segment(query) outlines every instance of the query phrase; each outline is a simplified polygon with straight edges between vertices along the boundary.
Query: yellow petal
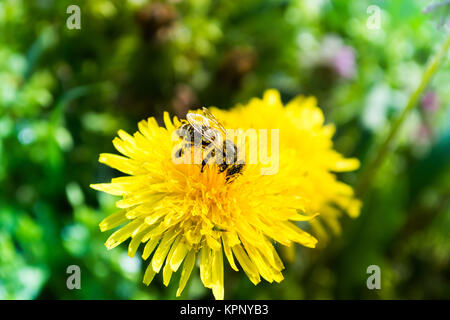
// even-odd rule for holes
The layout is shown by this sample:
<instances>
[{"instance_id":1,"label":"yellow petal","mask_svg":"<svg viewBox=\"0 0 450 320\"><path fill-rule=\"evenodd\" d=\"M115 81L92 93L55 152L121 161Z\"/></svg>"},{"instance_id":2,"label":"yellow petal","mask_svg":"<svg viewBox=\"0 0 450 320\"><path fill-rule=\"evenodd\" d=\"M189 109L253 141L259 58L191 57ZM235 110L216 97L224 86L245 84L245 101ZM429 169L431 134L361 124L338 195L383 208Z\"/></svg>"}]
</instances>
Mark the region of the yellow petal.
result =
<instances>
[{"instance_id":1,"label":"yellow petal","mask_svg":"<svg viewBox=\"0 0 450 320\"><path fill-rule=\"evenodd\" d=\"M181 239L181 236L177 236L173 242L169 251L166 258L166 266L169 265L170 267L170 262Z\"/></svg>"},{"instance_id":2,"label":"yellow petal","mask_svg":"<svg viewBox=\"0 0 450 320\"><path fill-rule=\"evenodd\" d=\"M163 117L165 126L169 132L173 131L174 129L174 127L172 123L168 112L164 112L164 113Z\"/></svg>"},{"instance_id":3,"label":"yellow petal","mask_svg":"<svg viewBox=\"0 0 450 320\"><path fill-rule=\"evenodd\" d=\"M252 246L248 243L242 239L241 240L250 259L252 264L255 266L261 276L270 283L273 282L273 273L270 267L270 266L264 259L255 247Z\"/></svg>"},{"instance_id":4,"label":"yellow petal","mask_svg":"<svg viewBox=\"0 0 450 320\"><path fill-rule=\"evenodd\" d=\"M108 250L109 250L117 246L132 236L133 232L142 224L143 220L136 219L117 231L112 234L107 240L105 244Z\"/></svg>"},{"instance_id":5,"label":"yellow petal","mask_svg":"<svg viewBox=\"0 0 450 320\"><path fill-rule=\"evenodd\" d=\"M103 232L114 228L128 221L129 221L126 216L126 212L125 210L121 210L117 212L113 214L112 214L100 222L99 226L101 231Z\"/></svg>"},{"instance_id":6,"label":"yellow petal","mask_svg":"<svg viewBox=\"0 0 450 320\"><path fill-rule=\"evenodd\" d=\"M156 247L161 238L161 235L153 237L145 244L144 251L143 252L142 257L145 261L148 258Z\"/></svg>"},{"instance_id":7,"label":"yellow petal","mask_svg":"<svg viewBox=\"0 0 450 320\"><path fill-rule=\"evenodd\" d=\"M278 90L273 89L269 89L264 92L263 101L269 106L273 106L281 103L280 94Z\"/></svg>"},{"instance_id":8,"label":"yellow petal","mask_svg":"<svg viewBox=\"0 0 450 320\"><path fill-rule=\"evenodd\" d=\"M170 267L169 263L166 262L166 263L163 269L163 284L167 287L169 285L171 277L173 273L172 269Z\"/></svg>"},{"instance_id":9,"label":"yellow petal","mask_svg":"<svg viewBox=\"0 0 450 320\"><path fill-rule=\"evenodd\" d=\"M330 169L333 171L338 172L344 172L357 170L360 166L360 164L359 160L355 158L351 158L347 159L341 158L340 160L336 161Z\"/></svg>"},{"instance_id":10,"label":"yellow petal","mask_svg":"<svg viewBox=\"0 0 450 320\"><path fill-rule=\"evenodd\" d=\"M213 250L212 255L212 279L213 285L212 289L215 299L220 300L224 300L224 285L223 262L223 255L221 247L220 250Z\"/></svg>"},{"instance_id":11,"label":"yellow petal","mask_svg":"<svg viewBox=\"0 0 450 320\"><path fill-rule=\"evenodd\" d=\"M200 276L201 280L205 287L210 288L211 288L212 284L211 263L212 262L211 255L211 250L208 246L203 246L200 253Z\"/></svg>"},{"instance_id":12,"label":"yellow petal","mask_svg":"<svg viewBox=\"0 0 450 320\"><path fill-rule=\"evenodd\" d=\"M240 245L236 245L231 248L239 263L253 284L257 285L260 281L260 277L258 272L248 256Z\"/></svg>"},{"instance_id":13,"label":"yellow petal","mask_svg":"<svg viewBox=\"0 0 450 320\"><path fill-rule=\"evenodd\" d=\"M194 250L190 250L184 262L181 276L178 290L177 291L176 296L180 296L185 287L193 268L194 267L196 254Z\"/></svg>"},{"instance_id":14,"label":"yellow petal","mask_svg":"<svg viewBox=\"0 0 450 320\"><path fill-rule=\"evenodd\" d=\"M236 266L230 246L228 243L227 236L224 234L222 237L222 241L225 254L230 265L233 270L238 271L239 271L237 267Z\"/></svg>"},{"instance_id":15,"label":"yellow petal","mask_svg":"<svg viewBox=\"0 0 450 320\"><path fill-rule=\"evenodd\" d=\"M156 273L153 269L151 265L152 264L149 264L145 272L143 280L143 283L147 285L148 286L150 284L154 277Z\"/></svg>"},{"instance_id":16,"label":"yellow petal","mask_svg":"<svg viewBox=\"0 0 450 320\"><path fill-rule=\"evenodd\" d=\"M107 165L113 168L123 172L127 174L134 175L144 174L145 170L141 167L137 161L121 156L113 154L103 153L99 157L99 162Z\"/></svg>"},{"instance_id":17,"label":"yellow petal","mask_svg":"<svg viewBox=\"0 0 450 320\"><path fill-rule=\"evenodd\" d=\"M153 190L144 189L143 191L137 192L132 195L128 196L126 196L121 200L115 203L118 208L127 208L141 204L146 202L151 201L154 199L155 191Z\"/></svg>"},{"instance_id":18,"label":"yellow petal","mask_svg":"<svg viewBox=\"0 0 450 320\"><path fill-rule=\"evenodd\" d=\"M126 194L126 191L121 184L105 183L101 183L99 184L90 184L90 187L96 190L108 193L112 195L122 195Z\"/></svg>"},{"instance_id":19,"label":"yellow petal","mask_svg":"<svg viewBox=\"0 0 450 320\"><path fill-rule=\"evenodd\" d=\"M153 256L151 264L152 264L153 268L154 271L158 273L160 270L169 251L172 244L175 239L176 233L172 230L167 232L166 232Z\"/></svg>"},{"instance_id":20,"label":"yellow petal","mask_svg":"<svg viewBox=\"0 0 450 320\"><path fill-rule=\"evenodd\" d=\"M308 233L302 230L292 223L290 222L286 222L288 223L283 223L284 226L283 230L288 237L294 241L299 243L307 247L309 247L314 248L317 243L317 239Z\"/></svg>"},{"instance_id":21,"label":"yellow petal","mask_svg":"<svg viewBox=\"0 0 450 320\"><path fill-rule=\"evenodd\" d=\"M133 258L135 254L141 243L142 239L145 235L152 227L144 224L139 227L140 228L136 232L132 237L132 239L129 244L128 251L128 255Z\"/></svg>"},{"instance_id":22,"label":"yellow petal","mask_svg":"<svg viewBox=\"0 0 450 320\"><path fill-rule=\"evenodd\" d=\"M217 250L221 249L221 245L220 242L211 236L210 235L206 235L206 237L207 245L213 250Z\"/></svg>"},{"instance_id":23,"label":"yellow petal","mask_svg":"<svg viewBox=\"0 0 450 320\"><path fill-rule=\"evenodd\" d=\"M180 241L176 247L172 256L171 257L170 261L170 265L173 271L176 272L181 264L183 260L188 252L188 248L184 241Z\"/></svg>"}]
</instances>

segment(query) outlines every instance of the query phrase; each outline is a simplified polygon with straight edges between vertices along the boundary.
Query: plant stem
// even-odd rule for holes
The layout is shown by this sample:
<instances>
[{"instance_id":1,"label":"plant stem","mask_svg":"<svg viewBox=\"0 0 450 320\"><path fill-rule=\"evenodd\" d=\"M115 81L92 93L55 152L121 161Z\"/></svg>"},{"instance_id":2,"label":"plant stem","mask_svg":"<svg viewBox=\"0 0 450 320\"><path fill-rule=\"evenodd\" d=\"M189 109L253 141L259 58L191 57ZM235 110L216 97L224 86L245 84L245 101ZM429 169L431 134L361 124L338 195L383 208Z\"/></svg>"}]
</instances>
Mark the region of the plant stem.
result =
<instances>
[{"instance_id":1,"label":"plant stem","mask_svg":"<svg viewBox=\"0 0 450 320\"><path fill-rule=\"evenodd\" d=\"M383 163L393 143L395 137L407 116L417 104L417 102L421 94L429 82L432 76L436 71L438 66L449 49L450 43L450 33L441 48L432 58L423 74L420 84L410 97L406 106L393 124L388 135L378 149L373 158L366 167L365 167L360 175L356 185L356 192L358 197L363 198L370 187L370 183L375 177L378 170Z\"/></svg>"}]
</instances>

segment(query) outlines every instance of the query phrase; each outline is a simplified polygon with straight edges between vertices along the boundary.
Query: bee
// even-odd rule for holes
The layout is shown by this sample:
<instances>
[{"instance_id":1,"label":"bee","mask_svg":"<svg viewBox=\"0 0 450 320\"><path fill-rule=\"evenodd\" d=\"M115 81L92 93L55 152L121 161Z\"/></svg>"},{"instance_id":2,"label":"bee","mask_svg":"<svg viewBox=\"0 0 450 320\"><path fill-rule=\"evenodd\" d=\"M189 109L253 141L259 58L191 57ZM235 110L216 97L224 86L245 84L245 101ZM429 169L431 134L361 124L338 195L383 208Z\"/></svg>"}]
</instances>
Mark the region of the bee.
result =
<instances>
[{"instance_id":1,"label":"bee","mask_svg":"<svg viewBox=\"0 0 450 320\"><path fill-rule=\"evenodd\" d=\"M218 156L221 156L221 161L218 161L219 171L222 172L226 171L226 181L230 182L242 172L245 164L243 160L239 160L238 147L230 140L226 139L226 132L223 126L207 108L203 107L200 113L189 112L186 116L186 121L176 130L176 134L183 139L183 144L181 148L176 151L175 156L180 157L188 150L193 147L201 148L207 154L202 158L201 169L201 173L209 162L216 161ZM200 139L194 139L195 136L200 137ZM219 152L222 154L215 154Z\"/></svg>"}]
</instances>

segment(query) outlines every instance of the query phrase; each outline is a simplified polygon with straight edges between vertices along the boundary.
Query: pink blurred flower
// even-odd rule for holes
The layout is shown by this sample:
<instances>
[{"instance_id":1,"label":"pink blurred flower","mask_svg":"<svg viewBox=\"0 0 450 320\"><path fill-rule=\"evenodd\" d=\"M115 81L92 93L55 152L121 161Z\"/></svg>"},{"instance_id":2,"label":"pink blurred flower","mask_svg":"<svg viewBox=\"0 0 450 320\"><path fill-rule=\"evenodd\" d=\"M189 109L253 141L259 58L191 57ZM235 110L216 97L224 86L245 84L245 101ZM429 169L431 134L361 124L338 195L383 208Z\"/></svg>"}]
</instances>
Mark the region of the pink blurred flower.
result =
<instances>
[{"instance_id":1,"label":"pink blurred flower","mask_svg":"<svg viewBox=\"0 0 450 320\"><path fill-rule=\"evenodd\" d=\"M347 46L341 46L336 53L331 62L334 69L339 75L345 78L353 78L356 72L355 57L354 48Z\"/></svg>"},{"instance_id":2,"label":"pink blurred flower","mask_svg":"<svg viewBox=\"0 0 450 320\"><path fill-rule=\"evenodd\" d=\"M436 111L439 107L440 103L439 98L435 91L429 90L423 96L421 100L421 104L423 108L427 111L431 112Z\"/></svg>"},{"instance_id":3,"label":"pink blurred flower","mask_svg":"<svg viewBox=\"0 0 450 320\"><path fill-rule=\"evenodd\" d=\"M317 57L317 62L320 64L329 66L336 74L344 78L348 79L353 78L356 74L356 56L354 48L350 46L344 44L342 39L334 35L328 35L323 39L321 44L320 51Z\"/></svg>"}]
</instances>

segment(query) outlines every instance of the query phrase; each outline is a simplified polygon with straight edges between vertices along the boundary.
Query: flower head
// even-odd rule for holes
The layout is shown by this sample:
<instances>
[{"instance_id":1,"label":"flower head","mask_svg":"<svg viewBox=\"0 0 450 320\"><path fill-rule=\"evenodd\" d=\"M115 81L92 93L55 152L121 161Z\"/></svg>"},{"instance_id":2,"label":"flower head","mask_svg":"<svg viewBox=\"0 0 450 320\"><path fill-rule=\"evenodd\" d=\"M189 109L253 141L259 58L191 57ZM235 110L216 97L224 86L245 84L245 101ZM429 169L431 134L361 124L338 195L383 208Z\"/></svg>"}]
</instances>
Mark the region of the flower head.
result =
<instances>
[{"instance_id":1,"label":"flower head","mask_svg":"<svg viewBox=\"0 0 450 320\"><path fill-rule=\"evenodd\" d=\"M164 116L165 128L159 126L154 118L139 122L139 131L132 136L121 130L113 141L114 146L123 156L112 154L101 154L99 161L128 175L112 179L111 183L93 184L91 188L123 197L115 205L121 210L100 222L101 231L105 231L122 226L106 240L106 248L111 249L131 238L128 248L129 255L134 256L140 245L144 244L142 259L151 259L142 280L148 285L156 274L162 270L164 284L169 285L172 274L182 268L177 296L184 288L198 259L200 276L205 287L211 288L216 299L224 299L224 255L232 269L238 271L238 264L255 285L263 278L270 282L283 280L282 271L284 267L276 251L275 242L289 247L294 242L313 248L318 240L295 225L294 221L311 220L315 215L303 215L309 205L309 200L298 192L307 181L304 175L292 176L297 166L291 150L280 151L278 174L261 175L262 164L246 162L244 171L231 181L227 180L226 174L215 163L203 167L198 164L175 163L172 159L173 150L179 141L175 141L173 133L184 124L175 117L172 121L166 112Z\"/></svg>"},{"instance_id":2,"label":"flower head","mask_svg":"<svg viewBox=\"0 0 450 320\"><path fill-rule=\"evenodd\" d=\"M340 226L338 219L344 210L352 217L357 217L362 203L354 197L353 188L337 180L335 172L353 171L359 167L359 161L353 158L347 159L333 149L332 137L336 128L330 124L325 125L323 112L317 107L317 100L313 97L297 96L284 106L281 100L279 92L275 90L267 90L262 99L254 98L244 105L239 105L229 111L213 109L217 117L226 125L231 125L241 128L279 128L280 154L290 154L291 160L295 165L284 167L283 172L293 170L286 174L294 179L301 179L302 183L296 190L296 195L307 201L303 212L310 215L319 213L319 218L310 221L320 239L327 239L327 233L324 228L324 224L336 233L340 233Z\"/></svg>"}]
</instances>

